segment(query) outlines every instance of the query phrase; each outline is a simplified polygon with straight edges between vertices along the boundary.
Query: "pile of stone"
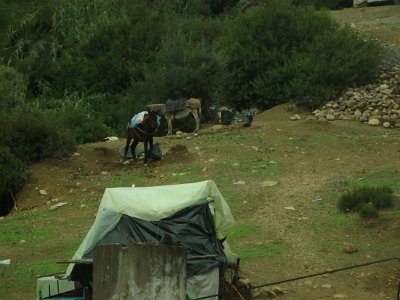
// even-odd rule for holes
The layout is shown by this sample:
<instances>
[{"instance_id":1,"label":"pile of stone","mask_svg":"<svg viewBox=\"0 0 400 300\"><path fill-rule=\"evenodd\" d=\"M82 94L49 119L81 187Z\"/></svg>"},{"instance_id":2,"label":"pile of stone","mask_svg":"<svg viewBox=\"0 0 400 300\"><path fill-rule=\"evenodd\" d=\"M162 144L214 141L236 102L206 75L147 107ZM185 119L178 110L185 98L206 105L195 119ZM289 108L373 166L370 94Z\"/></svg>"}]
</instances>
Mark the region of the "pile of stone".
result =
<instances>
[{"instance_id":1,"label":"pile of stone","mask_svg":"<svg viewBox=\"0 0 400 300\"><path fill-rule=\"evenodd\" d=\"M369 84L365 86L354 88L350 88L337 100L330 101L321 108L312 112L310 119L325 120L331 121L336 120L354 120L374 126L383 126L387 128L400 128L400 65L392 66L383 68L381 73L374 83Z\"/></svg>"}]
</instances>

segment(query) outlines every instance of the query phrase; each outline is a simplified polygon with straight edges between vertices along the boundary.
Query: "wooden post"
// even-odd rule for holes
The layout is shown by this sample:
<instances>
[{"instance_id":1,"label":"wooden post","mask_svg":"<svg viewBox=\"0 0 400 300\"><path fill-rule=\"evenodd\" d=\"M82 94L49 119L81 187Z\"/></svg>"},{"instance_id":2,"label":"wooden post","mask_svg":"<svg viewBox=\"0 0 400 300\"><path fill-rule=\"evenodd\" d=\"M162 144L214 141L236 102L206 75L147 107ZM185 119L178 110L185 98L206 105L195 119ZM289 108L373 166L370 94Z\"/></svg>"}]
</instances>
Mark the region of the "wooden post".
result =
<instances>
[{"instance_id":1,"label":"wooden post","mask_svg":"<svg viewBox=\"0 0 400 300\"><path fill-rule=\"evenodd\" d=\"M94 252L93 277L93 300L128 300L139 299L143 300L148 299L167 299L186 300L186 252L184 248L179 246L163 245L159 245L147 243L136 243L138 244L120 245L102 245L96 247Z\"/></svg>"}]
</instances>

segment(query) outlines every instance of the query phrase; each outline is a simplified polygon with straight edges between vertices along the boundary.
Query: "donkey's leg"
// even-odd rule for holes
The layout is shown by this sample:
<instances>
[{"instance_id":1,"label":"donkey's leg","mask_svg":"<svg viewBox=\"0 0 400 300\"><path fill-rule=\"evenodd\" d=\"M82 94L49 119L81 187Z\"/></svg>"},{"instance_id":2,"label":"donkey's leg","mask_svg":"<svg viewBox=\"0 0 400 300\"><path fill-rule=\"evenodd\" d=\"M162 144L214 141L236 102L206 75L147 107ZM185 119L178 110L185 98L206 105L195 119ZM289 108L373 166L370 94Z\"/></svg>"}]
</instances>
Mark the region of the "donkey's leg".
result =
<instances>
[{"instance_id":1,"label":"donkey's leg","mask_svg":"<svg viewBox=\"0 0 400 300\"><path fill-rule=\"evenodd\" d=\"M148 159L149 155L148 150L149 144L149 140L145 139L143 142L144 146L144 164L147 164Z\"/></svg>"},{"instance_id":2,"label":"donkey's leg","mask_svg":"<svg viewBox=\"0 0 400 300\"><path fill-rule=\"evenodd\" d=\"M198 114L197 109L192 109L191 112L193 115L196 121L196 127L195 132L199 131L200 123L200 119Z\"/></svg>"},{"instance_id":3,"label":"donkey's leg","mask_svg":"<svg viewBox=\"0 0 400 300\"><path fill-rule=\"evenodd\" d=\"M134 159L138 158L136 156L135 150L137 145L138 145L139 141L134 139L131 146L130 146L133 159Z\"/></svg>"},{"instance_id":4,"label":"donkey's leg","mask_svg":"<svg viewBox=\"0 0 400 300\"><path fill-rule=\"evenodd\" d=\"M150 157L152 157L153 151L153 136L150 136L148 141L149 145L149 150L148 152Z\"/></svg>"},{"instance_id":5,"label":"donkey's leg","mask_svg":"<svg viewBox=\"0 0 400 300\"><path fill-rule=\"evenodd\" d=\"M171 115L167 115L166 113L165 118L167 119L168 125L168 131L167 135L171 135L172 133L172 117Z\"/></svg>"},{"instance_id":6,"label":"donkey's leg","mask_svg":"<svg viewBox=\"0 0 400 300\"><path fill-rule=\"evenodd\" d=\"M124 155L123 160L124 162L127 158L127 154L131 140L132 140L132 138L128 130L128 134L125 147L124 151Z\"/></svg>"}]
</instances>

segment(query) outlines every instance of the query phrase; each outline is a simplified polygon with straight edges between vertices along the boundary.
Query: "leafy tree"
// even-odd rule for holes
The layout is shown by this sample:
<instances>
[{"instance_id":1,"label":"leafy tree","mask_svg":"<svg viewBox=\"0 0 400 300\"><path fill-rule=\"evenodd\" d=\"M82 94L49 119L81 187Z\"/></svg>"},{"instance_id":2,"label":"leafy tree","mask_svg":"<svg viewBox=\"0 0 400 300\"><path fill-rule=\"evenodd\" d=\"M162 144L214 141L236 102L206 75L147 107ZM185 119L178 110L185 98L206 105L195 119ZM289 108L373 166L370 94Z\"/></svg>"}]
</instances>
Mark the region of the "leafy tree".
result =
<instances>
[{"instance_id":1,"label":"leafy tree","mask_svg":"<svg viewBox=\"0 0 400 300\"><path fill-rule=\"evenodd\" d=\"M294 101L301 105L314 106L333 96L346 86L364 82L375 75L379 61L380 47L375 43L363 40L348 28L340 28L329 16L310 7L295 7L287 2L275 1L270 1L265 5L252 7L226 23L226 35L220 40L220 49L228 62L225 76L220 87L220 95L223 100L239 108L247 108L253 106L261 108L267 108L280 103Z\"/></svg>"},{"instance_id":2,"label":"leafy tree","mask_svg":"<svg viewBox=\"0 0 400 300\"><path fill-rule=\"evenodd\" d=\"M6 147L19 159L27 163L34 162L47 157L62 157L70 153L76 147L76 142L71 134L62 124L51 118L51 113L32 106L25 106L14 110L10 113L2 115L0 119L0 146Z\"/></svg>"},{"instance_id":3,"label":"leafy tree","mask_svg":"<svg viewBox=\"0 0 400 300\"><path fill-rule=\"evenodd\" d=\"M205 0L209 6L214 16L215 15L219 15L227 11L236 5L239 1L240 0Z\"/></svg>"},{"instance_id":4,"label":"leafy tree","mask_svg":"<svg viewBox=\"0 0 400 300\"><path fill-rule=\"evenodd\" d=\"M155 66L147 72L143 88L153 101L164 103L169 98L173 99L194 97L202 99L205 106L212 100L215 89L223 68L223 62L208 43L194 43L191 38L178 29L177 31L170 31L165 37L163 41L159 52L157 53Z\"/></svg>"},{"instance_id":5,"label":"leafy tree","mask_svg":"<svg viewBox=\"0 0 400 300\"><path fill-rule=\"evenodd\" d=\"M0 64L0 111L4 112L8 112L24 103L26 84L24 79L22 75L15 70L15 68L5 66Z\"/></svg>"}]
</instances>

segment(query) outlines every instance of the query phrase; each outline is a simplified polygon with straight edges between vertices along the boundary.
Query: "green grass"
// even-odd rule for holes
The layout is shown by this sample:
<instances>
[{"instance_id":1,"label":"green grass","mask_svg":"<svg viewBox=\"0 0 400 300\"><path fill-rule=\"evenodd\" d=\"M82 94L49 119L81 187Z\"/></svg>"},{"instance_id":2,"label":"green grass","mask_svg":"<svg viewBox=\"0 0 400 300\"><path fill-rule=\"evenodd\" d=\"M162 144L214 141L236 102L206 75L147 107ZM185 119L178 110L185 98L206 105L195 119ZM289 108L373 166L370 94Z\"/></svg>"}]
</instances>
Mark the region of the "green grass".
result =
<instances>
[{"instance_id":1,"label":"green grass","mask_svg":"<svg viewBox=\"0 0 400 300\"><path fill-rule=\"evenodd\" d=\"M211 131L207 132L203 132L200 136L199 134L199 140L203 140L207 143L212 142L229 141L238 142L242 142L240 143L251 141L252 143L256 142L256 143L261 141L264 139L263 138L257 135L252 134L251 132L247 134L243 133L233 132L228 132Z\"/></svg>"},{"instance_id":2,"label":"green grass","mask_svg":"<svg viewBox=\"0 0 400 300\"><path fill-rule=\"evenodd\" d=\"M189 167L180 168L176 169L172 172L164 174L163 178L173 182L180 181L181 181L183 177L186 181L194 182L192 181L203 181L204 179L202 172L202 168L197 165L193 165Z\"/></svg>"},{"instance_id":3,"label":"green grass","mask_svg":"<svg viewBox=\"0 0 400 300\"><path fill-rule=\"evenodd\" d=\"M362 176L347 181L347 185L352 187L373 186L388 186L392 188L396 193L400 193L400 170L389 167L378 171L363 174Z\"/></svg>"},{"instance_id":4,"label":"green grass","mask_svg":"<svg viewBox=\"0 0 400 300\"><path fill-rule=\"evenodd\" d=\"M22 215L18 215L12 219L6 219L1 222L0 245L19 244L23 239L27 242L36 243L42 242L50 239L56 236L56 233L51 229L44 226L37 227L31 222L36 219L41 218L45 218L49 216L50 212L42 211L44 212L35 212L27 213Z\"/></svg>"},{"instance_id":5,"label":"green grass","mask_svg":"<svg viewBox=\"0 0 400 300\"><path fill-rule=\"evenodd\" d=\"M289 247L282 242L278 242L280 243L273 244L247 245L243 246L239 246L235 248L235 251L242 260L248 260L267 257L270 258L277 256L287 251Z\"/></svg>"},{"instance_id":6,"label":"green grass","mask_svg":"<svg viewBox=\"0 0 400 300\"><path fill-rule=\"evenodd\" d=\"M227 232L227 234L230 240L235 240L241 238L246 237L252 234L252 233L259 232L260 230L260 228L258 226L249 224L245 224L247 225L237 226Z\"/></svg>"},{"instance_id":7,"label":"green grass","mask_svg":"<svg viewBox=\"0 0 400 300\"><path fill-rule=\"evenodd\" d=\"M327 183L323 190L320 191L321 201L315 201L310 204L310 210L309 218L305 224L308 231L314 235L315 244L314 245L315 251L320 252L328 259L338 259L338 257L344 257L346 263L350 263L349 256L343 252L343 242L351 242L356 244L359 251L350 257L358 256L366 252L371 253L375 256L383 256L382 249L397 249L396 241L392 240L381 240L377 244L371 243L371 236L379 236L379 225L382 219L398 218L399 214L398 210L385 210L382 214L380 213L375 226L363 221L358 214L341 213L337 207L337 203L343 193L353 188L365 186L389 186L399 193L400 189L399 170L392 168L386 168L378 171L364 173L362 178L351 178ZM360 256L360 259L365 257Z\"/></svg>"},{"instance_id":8,"label":"green grass","mask_svg":"<svg viewBox=\"0 0 400 300\"><path fill-rule=\"evenodd\" d=\"M226 233L229 243L233 245L234 252L242 259L253 259L267 257L273 257L288 251L290 247L281 239L277 238L275 234L271 232L266 232L259 226L252 224L247 224L243 225L239 225L233 228ZM257 240L257 243L252 242Z\"/></svg>"},{"instance_id":9,"label":"green grass","mask_svg":"<svg viewBox=\"0 0 400 300\"><path fill-rule=\"evenodd\" d=\"M133 185L131 184L140 185L138 186L143 185L145 177L142 175L138 175L130 172L128 173L122 173L114 174L108 187L130 187Z\"/></svg>"},{"instance_id":10,"label":"green grass","mask_svg":"<svg viewBox=\"0 0 400 300\"><path fill-rule=\"evenodd\" d=\"M255 159L237 160L231 161L227 161L220 163L215 164L214 168L218 170L225 170L229 169L229 173L223 178L215 178L217 184L223 184L232 183L236 180L241 180L258 178L263 177L268 177L280 174L282 173L282 163L277 163L271 164L268 160L260 159ZM227 178L231 178L231 180L227 180Z\"/></svg>"},{"instance_id":11,"label":"green grass","mask_svg":"<svg viewBox=\"0 0 400 300\"><path fill-rule=\"evenodd\" d=\"M0 292L7 295L12 295L16 286L21 290L25 291L29 294L33 294L36 288L36 281L38 277L55 274L56 273L64 273L67 268L67 264L57 264L57 260L67 259L71 258L77 249L81 242L81 240L74 240L76 241L56 242L53 241L46 246L46 253L42 253L33 255L33 251L38 251L36 247L33 249L32 244L24 244L20 247L30 248L32 249L28 257L24 257L27 255L26 251L20 251L24 254L16 259L11 261L11 265L4 268L0 268ZM13 300L17 298L9 298Z\"/></svg>"},{"instance_id":12,"label":"green grass","mask_svg":"<svg viewBox=\"0 0 400 300\"><path fill-rule=\"evenodd\" d=\"M297 146L314 146L329 143L335 141L339 138L339 135L322 132L323 133L315 133L308 135L308 134L301 137L289 139L290 138L285 138L284 141L291 143Z\"/></svg>"}]
</instances>

